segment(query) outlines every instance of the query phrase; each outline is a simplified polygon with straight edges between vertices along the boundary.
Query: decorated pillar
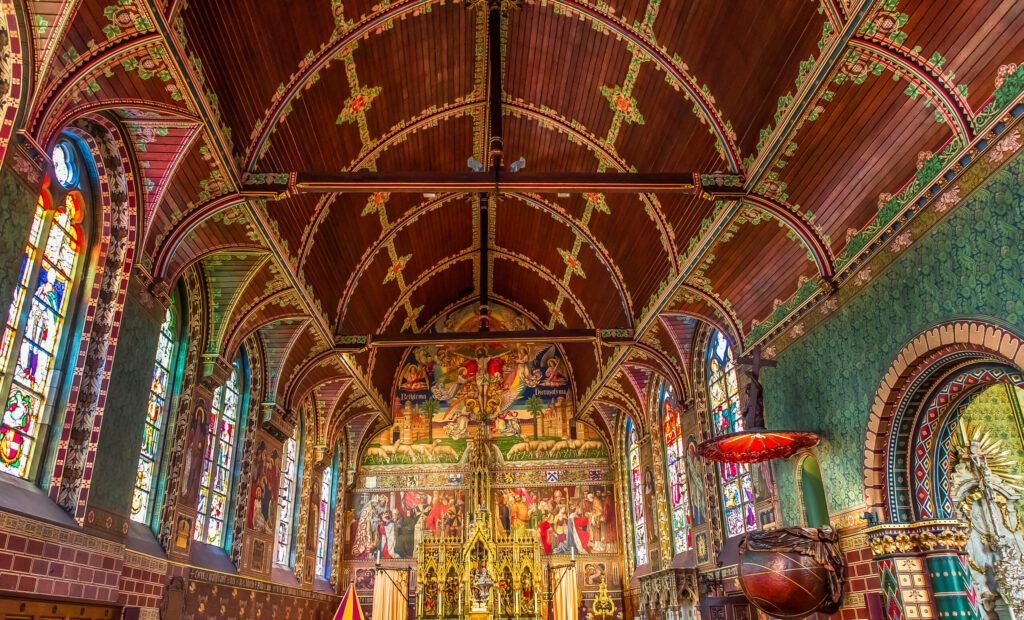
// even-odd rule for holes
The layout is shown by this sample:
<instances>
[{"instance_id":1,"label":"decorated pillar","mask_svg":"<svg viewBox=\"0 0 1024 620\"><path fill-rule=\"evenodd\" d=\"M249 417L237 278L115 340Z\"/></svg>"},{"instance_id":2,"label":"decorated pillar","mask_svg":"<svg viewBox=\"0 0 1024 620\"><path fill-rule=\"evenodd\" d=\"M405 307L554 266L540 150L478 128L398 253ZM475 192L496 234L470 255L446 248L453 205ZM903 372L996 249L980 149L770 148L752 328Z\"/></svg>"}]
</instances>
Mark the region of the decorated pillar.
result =
<instances>
[{"instance_id":1,"label":"decorated pillar","mask_svg":"<svg viewBox=\"0 0 1024 620\"><path fill-rule=\"evenodd\" d=\"M650 571L658 571L671 557L665 559L662 554L661 536L666 533L662 530L661 506L656 488L656 479L660 477L656 475L655 468L657 461L655 457L656 434L653 428L648 428L646 434L639 439L640 456L642 471L642 485L644 508L644 515L647 527L647 542Z\"/></svg>"},{"instance_id":2,"label":"decorated pillar","mask_svg":"<svg viewBox=\"0 0 1024 620\"><path fill-rule=\"evenodd\" d=\"M295 418L276 402L264 402L259 405L259 423L251 443L248 483L245 487L245 497L239 496L237 507L244 515L239 556L236 560L240 573L268 579L272 568L279 493L284 455L284 443L294 434Z\"/></svg>"},{"instance_id":3,"label":"decorated pillar","mask_svg":"<svg viewBox=\"0 0 1024 620\"><path fill-rule=\"evenodd\" d=\"M316 576L316 556L317 534L319 523L319 508L321 492L321 480L325 468L329 467L333 454L323 445L312 446L308 444L305 448L305 458L309 466L304 469L302 484L302 498L296 551L295 570L296 576L303 586L312 587Z\"/></svg>"},{"instance_id":4,"label":"decorated pillar","mask_svg":"<svg viewBox=\"0 0 1024 620\"><path fill-rule=\"evenodd\" d=\"M968 528L965 523L955 520L930 520L913 523L876 525L865 530L880 577L886 616L889 620L944 618L959 618L980 619L975 592L970 577L970 571L964 549L968 538Z\"/></svg>"},{"instance_id":5,"label":"decorated pillar","mask_svg":"<svg viewBox=\"0 0 1024 620\"><path fill-rule=\"evenodd\" d=\"M175 483L168 485L161 540L170 559L183 561L189 559L196 519L206 447L210 430L211 409L216 391L228 381L233 369L232 364L221 356L205 354L200 359L198 380L193 382L187 398L183 398L178 414L179 422L176 426L176 447L172 455L172 469L167 479Z\"/></svg>"},{"instance_id":6,"label":"decorated pillar","mask_svg":"<svg viewBox=\"0 0 1024 620\"><path fill-rule=\"evenodd\" d=\"M116 354L110 369L110 383L117 388L108 392L104 412L105 432L100 433L95 454L94 475L91 480L91 491L88 495L85 527L115 536L127 534L142 442L160 331L170 300L169 296L156 297L150 293L144 280L134 275L130 281L121 318Z\"/></svg>"}]
</instances>

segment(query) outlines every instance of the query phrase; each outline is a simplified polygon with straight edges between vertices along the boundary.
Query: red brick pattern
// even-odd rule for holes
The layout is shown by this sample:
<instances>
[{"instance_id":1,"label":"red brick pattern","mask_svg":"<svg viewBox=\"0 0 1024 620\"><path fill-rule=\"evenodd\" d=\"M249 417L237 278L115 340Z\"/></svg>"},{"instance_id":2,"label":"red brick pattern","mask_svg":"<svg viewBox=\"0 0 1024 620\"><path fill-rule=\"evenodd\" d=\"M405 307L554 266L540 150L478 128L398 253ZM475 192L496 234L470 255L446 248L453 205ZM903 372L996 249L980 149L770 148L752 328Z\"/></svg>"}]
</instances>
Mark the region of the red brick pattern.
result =
<instances>
[{"instance_id":1,"label":"red brick pattern","mask_svg":"<svg viewBox=\"0 0 1024 620\"><path fill-rule=\"evenodd\" d=\"M880 592L881 586L880 581L866 535L859 529L841 533L841 546L847 561L847 578L845 595L843 605L839 611L830 617L834 620L869 620L866 595L873 592Z\"/></svg>"},{"instance_id":2,"label":"red brick pattern","mask_svg":"<svg viewBox=\"0 0 1024 620\"><path fill-rule=\"evenodd\" d=\"M119 601L119 583L124 553L123 545L86 535L73 530L43 523L7 513L0 513L0 590L23 594L87 600L115 604Z\"/></svg>"},{"instance_id":3,"label":"red brick pattern","mask_svg":"<svg viewBox=\"0 0 1024 620\"><path fill-rule=\"evenodd\" d=\"M119 585L120 595L119 604L126 607L147 609L154 609L159 607L164 591L164 586L168 578L168 562L157 558L153 558L127 550Z\"/></svg>"},{"instance_id":4,"label":"red brick pattern","mask_svg":"<svg viewBox=\"0 0 1024 620\"><path fill-rule=\"evenodd\" d=\"M124 545L84 533L76 529L43 523L29 518L0 511L0 590L11 594L54 599L70 599L122 606L130 618L157 618L166 583L174 576L182 577L189 585L188 604L197 617L276 618L330 618L338 604L338 597L194 568L127 550Z\"/></svg>"}]
</instances>

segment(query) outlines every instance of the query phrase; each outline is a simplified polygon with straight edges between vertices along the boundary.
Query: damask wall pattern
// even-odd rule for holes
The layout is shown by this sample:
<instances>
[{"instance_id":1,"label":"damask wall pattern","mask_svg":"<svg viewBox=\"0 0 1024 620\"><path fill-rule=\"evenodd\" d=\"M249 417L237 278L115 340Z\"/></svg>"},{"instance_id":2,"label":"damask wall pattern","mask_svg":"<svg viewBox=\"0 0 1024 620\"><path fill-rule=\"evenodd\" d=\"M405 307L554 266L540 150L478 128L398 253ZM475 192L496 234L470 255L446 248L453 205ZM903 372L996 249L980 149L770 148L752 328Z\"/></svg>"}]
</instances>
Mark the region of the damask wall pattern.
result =
<instances>
[{"instance_id":1,"label":"damask wall pattern","mask_svg":"<svg viewBox=\"0 0 1024 620\"><path fill-rule=\"evenodd\" d=\"M871 401L887 369L904 344L934 324L959 317L985 317L1016 332L1024 333L1024 284L1019 277L1021 230L1024 225L1024 158L1017 156L962 202L959 207L865 286L864 290L815 329L778 355L778 367L764 371L768 427L806 429L823 433L822 443L816 448L833 513L863 505L863 447ZM800 514L793 469L786 461L775 468L786 523L797 523Z\"/></svg>"}]
</instances>

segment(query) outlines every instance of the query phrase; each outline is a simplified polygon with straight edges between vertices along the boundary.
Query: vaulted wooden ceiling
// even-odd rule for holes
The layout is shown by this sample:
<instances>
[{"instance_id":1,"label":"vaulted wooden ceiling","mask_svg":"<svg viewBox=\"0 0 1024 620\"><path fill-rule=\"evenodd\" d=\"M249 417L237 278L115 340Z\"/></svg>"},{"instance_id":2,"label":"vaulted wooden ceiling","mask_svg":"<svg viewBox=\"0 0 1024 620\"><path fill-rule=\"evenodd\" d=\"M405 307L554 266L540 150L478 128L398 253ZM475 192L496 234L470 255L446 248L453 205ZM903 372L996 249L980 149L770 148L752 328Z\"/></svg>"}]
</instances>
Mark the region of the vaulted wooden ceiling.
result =
<instances>
[{"instance_id":1,"label":"vaulted wooden ceiling","mask_svg":"<svg viewBox=\"0 0 1024 620\"><path fill-rule=\"evenodd\" d=\"M426 330L442 312L478 296L480 235L490 243L490 295L532 317L542 328L628 329L634 345L566 344L581 404L600 413L637 407L654 368L685 383L695 318L714 324L749 346L768 338L791 300L834 289L879 217L882 195L900 195L933 153L968 150L1013 101L991 98L1012 63L1024 59L1024 4L1011 0L712 2L537 0L509 2L501 31L505 161L524 157L529 172L689 172L734 174L744 196L715 202L696 194L507 193L498 197L488 231L480 231L475 195L436 192L300 194L261 199L243 191L250 182L288 183L287 173L390 172L467 173L467 158L488 161L486 2L422 0L320 0L305 2L123 0L29 2L37 72L28 133L45 145L71 119L100 112L118 118L136 155L137 183L147 216L141 262L157 286L170 287L188 266L201 262L215 297L211 349L229 356L249 334L259 333L272 360L273 390L285 406L318 389L339 420L368 426L390 393L401 351L340 353L337 337Z\"/></svg>"}]
</instances>

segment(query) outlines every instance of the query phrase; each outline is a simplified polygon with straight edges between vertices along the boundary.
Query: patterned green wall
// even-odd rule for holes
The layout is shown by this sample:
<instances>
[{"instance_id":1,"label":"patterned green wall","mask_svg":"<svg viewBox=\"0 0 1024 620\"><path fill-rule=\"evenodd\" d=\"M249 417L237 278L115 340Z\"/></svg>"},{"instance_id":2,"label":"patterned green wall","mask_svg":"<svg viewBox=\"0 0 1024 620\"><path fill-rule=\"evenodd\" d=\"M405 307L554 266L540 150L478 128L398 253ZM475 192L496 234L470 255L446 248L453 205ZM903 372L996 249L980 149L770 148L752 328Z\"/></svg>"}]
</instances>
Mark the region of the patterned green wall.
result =
<instances>
[{"instance_id":1,"label":"patterned green wall","mask_svg":"<svg viewBox=\"0 0 1024 620\"><path fill-rule=\"evenodd\" d=\"M779 354L779 366L764 371L768 427L807 429L821 432L824 438L817 450L830 509L833 513L858 507L863 501L863 451L869 407L885 372L901 348L911 339L934 324L960 317L989 317L1024 335L1024 180L1024 157L1016 157L892 264L864 286L864 290L822 324ZM786 524L797 524L800 517L794 471L794 459L775 464Z\"/></svg>"},{"instance_id":2,"label":"patterned green wall","mask_svg":"<svg viewBox=\"0 0 1024 620\"><path fill-rule=\"evenodd\" d=\"M18 274L25 245L28 238L29 228L38 196L24 184L7 166L0 168L0 300L1 314L6 317L7 310Z\"/></svg>"},{"instance_id":3,"label":"patterned green wall","mask_svg":"<svg viewBox=\"0 0 1024 620\"><path fill-rule=\"evenodd\" d=\"M111 371L111 376L97 452L90 497L91 504L123 516L129 517L142 438L159 332L163 317L163 310L154 311L146 307L131 292L126 297L117 347Z\"/></svg>"}]
</instances>

